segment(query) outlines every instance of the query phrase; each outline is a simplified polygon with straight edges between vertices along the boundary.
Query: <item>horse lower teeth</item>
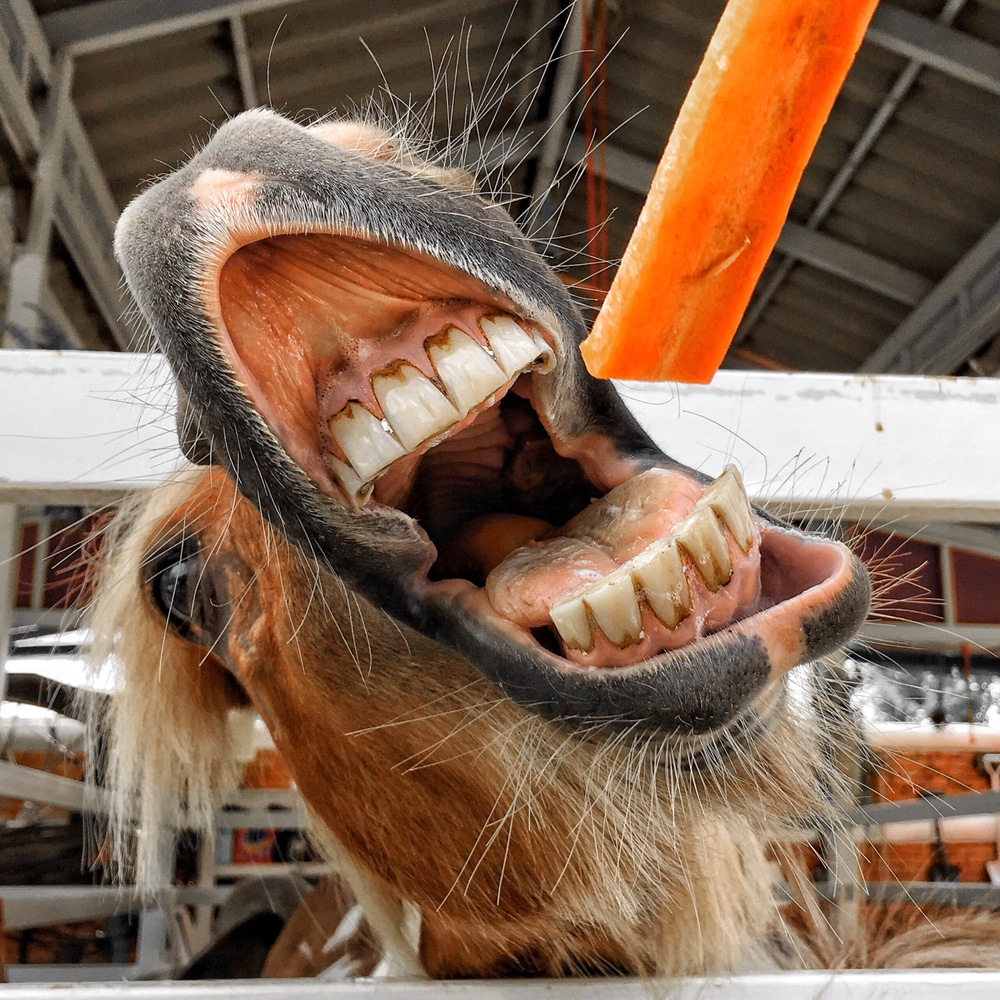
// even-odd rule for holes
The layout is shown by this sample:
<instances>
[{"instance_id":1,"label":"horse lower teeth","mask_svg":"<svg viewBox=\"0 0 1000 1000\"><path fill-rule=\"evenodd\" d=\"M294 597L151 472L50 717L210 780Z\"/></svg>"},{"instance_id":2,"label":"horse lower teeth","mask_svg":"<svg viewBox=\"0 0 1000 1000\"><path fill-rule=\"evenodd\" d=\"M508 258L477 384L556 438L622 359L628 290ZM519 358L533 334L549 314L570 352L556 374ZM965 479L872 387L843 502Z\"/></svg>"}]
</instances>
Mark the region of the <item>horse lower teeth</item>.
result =
<instances>
[{"instance_id":1,"label":"horse lower teeth","mask_svg":"<svg viewBox=\"0 0 1000 1000\"><path fill-rule=\"evenodd\" d=\"M636 597L630 572L624 569L611 574L588 591L587 596L583 599L595 622L612 643L620 647L637 643L642 635L641 613Z\"/></svg>"},{"instance_id":2,"label":"horse lower teeth","mask_svg":"<svg viewBox=\"0 0 1000 1000\"><path fill-rule=\"evenodd\" d=\"M658 619L668 628L673 629L691 612L691 597L680 554L675 541L671 540L664 544L658 543L646 549L634 562L633 575L645 599Z\"/></svg>"},{"instance_id":3,"label":"horse lower teeth","mask_svg":"<svg viewBox=\"0 0 1000 1000\"><path fill-rule=\"evenodd\" d=\"M732 578L733 566L724 529L728 529L745 554L753 544L752 514L746 492L735 469L729 466L706 490L692 511L674 526L667 537L656 541L603 579L554 606L549 613L553 624L566 646L588 652L593 648L595 631L600 630L615 646L623 647L637 643L642 637L640 600L645 602L662 624L672 631L692 612L692 599L680 551L686 552L710 592L715 592Z\"/></svg>"},{"instance_id":4,"label":"horse lower teeth","mask_svg":"<svg viewBox=\"0 0 1000 1000\"><path fill-rule=\"evenodd\" d=\"M707 506L695 511L685 519L687 523L683 531L678 533L677 542L688 554L697 567L708 589L714 593L732 577L732 566L727 543L721 524L714 511Z\"/></svg>"}]
</instances>

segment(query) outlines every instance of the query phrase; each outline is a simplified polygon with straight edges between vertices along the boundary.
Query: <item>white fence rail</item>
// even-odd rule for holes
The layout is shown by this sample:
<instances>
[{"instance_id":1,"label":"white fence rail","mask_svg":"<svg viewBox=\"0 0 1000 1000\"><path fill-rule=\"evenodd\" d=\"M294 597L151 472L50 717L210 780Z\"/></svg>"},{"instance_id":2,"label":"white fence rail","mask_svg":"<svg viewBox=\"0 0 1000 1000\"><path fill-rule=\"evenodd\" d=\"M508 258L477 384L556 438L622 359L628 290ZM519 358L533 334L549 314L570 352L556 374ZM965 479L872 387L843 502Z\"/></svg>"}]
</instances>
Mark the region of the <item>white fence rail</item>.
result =
<instances>
[{"instance_id":1,"label":"white fence rail","mask_svg":"<svg viewBox=\"0 0 1000 1000\"><path fill-rule=\"evenodd\" d=\"M600 996L601 1000L938 1000L947 996L968 1000L995 1000L1000 993L1000 973L971 971L889 970L877 972L812 972L664 980L600 979L410 982L371 980L348 983L328 983L305 980L287 981L246 981L222 983L169 983L61 984L0 987L4 1000L122 1000L221 1000L239 996L243 1000L431 1000L582 1000Z\"/></svg>"},{"instance_id":2,"label":"white fence rail","mask_svg":"<svg viewBox=\"0 0 1000 1000\"><path fill-rule=\"evenodd\" d=\"M708 387L622 383L623 396L649 432L674 458L714 474L734 461L755 498L798 510L807 507L828 508L850 518L1000 522L1000 380L721 371ZM85 503L158 481L179 461L172 420L173 396L167 367L158 355L86 352L4 351L0 357L0 503Z\"/></svg>"}]
</instances>

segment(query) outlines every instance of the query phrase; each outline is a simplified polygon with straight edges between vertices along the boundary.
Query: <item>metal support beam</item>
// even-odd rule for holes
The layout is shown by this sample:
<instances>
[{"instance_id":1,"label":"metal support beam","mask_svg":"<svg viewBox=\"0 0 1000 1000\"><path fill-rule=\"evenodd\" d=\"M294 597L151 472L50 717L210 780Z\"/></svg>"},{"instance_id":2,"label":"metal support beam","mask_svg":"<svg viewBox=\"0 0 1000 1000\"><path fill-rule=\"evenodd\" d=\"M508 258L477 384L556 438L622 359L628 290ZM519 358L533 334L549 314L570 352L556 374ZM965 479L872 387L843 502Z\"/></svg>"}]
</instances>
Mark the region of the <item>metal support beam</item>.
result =
<instances>
[{"instance_id":1,"label":"metal support beam","mask_svg":"<svg viewBox=\"0 0 1000 1000\"><path fill-rule=\"evenodd\" d=\"M99 813L107 810L107 794L101 789L83 782L44 771L0 760L0 797L18 800L26 800L55 806L75 812L87 811Z\"/></svg>"},{"instance_id":2,"label":"metal support beam","mask_svg":"<svg viewBox=\"0 0 1000 1000\"><path fill-rule=\"evenodd\" d=\"M873 529L881 529L907 538L963 549L1000 559L1000 528L992 526L979 526L963 524L926 525L897 521L881 525L877 520L869 526Z\"/></svg>"},{"instance_id":3,"label":"metal support beam","mask_svg":"<svg viewBox=\"0 0 1000 1000\"><path fill-rule=\"evenodd\" d=\"M541 217L542 207L549 195L561 163L567 158L567 137L571 130L569 120L573 104L579 92L579 80L582 61L584 6L590 0L573 0L565 26L556 43L553 58L557 63L556 76L547 117L544 125L538 162L531 195L536 220Z\"/></svg>"},{"instance_id":4,"label":"metal support beam","mask_svg":"<svg viewBox=\"0 0 1000 1000\"><path fill-rule=\"evenodd\" d=\"M37 155L41 140L41 127L32 105L32 88L39 79L46 82L51 78L51 61L50 48L29 0L13 0L8 6L10 15L0 20L0 40L3 44L0 62L0 120L15 151L22 161L29 161Z\"/></svg>"},{"instance_id":5,"label":"metal support beam","mask_svg":"<svg viewBox=\"0 0 1000 1000\"><path fill-rule=\"evenodd\" d=\"M869 883L865 888L865 897L872 902L907 903L920 906L939 905L964 906L986 909L1000 909L1000 887L989 883L925 883L898 882L894 883Z\"/></svg>"},{"instance_id":6,"label":"metal support beam","mask_svg":"<svg viewBox=\"0 0 1000 1000\"><path fill-rule=\"evenodd\" d=\"M160 977L171 968L170 954L169 918L165 911L158 909L152 909L141 912L136 947L135 976L140 979Z\"/></svg>"},{"instance_id":7,"label":"metal support beam","mask_svg":"<svg viewBox=\"0 0 1000 1000\"><path fill-rule=\"evenodd\" d=\"M856 806L861 774L859 755L862 738L851 708L851 690L844 662L845 654L841 652L816 666L812 709L820 721L822 755L831 774L840 774L846 779L842 785L822 782L833 806L845 814ZM851 933L856 917L857 902L862 890L861 859L854 831L841 823L826 817L816 817L819 852L828 876L822 885L827 894L825 907L827 918L834 933L842 938Z\"/></svg>"},{"instance_id":8,"label":"metal support beam","mask_svg":"<svg viewBox=\"0 0 1000 1000\"><path fill-rule=\"evenodd\" d=\"M934 286L928 279L895 263L863 250L832 236L816 232L807 226L789 222L783 227L776 247L778 251L826 272L837 275L894 300L909 305L915 305L929 293ZM641 157L605 143L604 160L607 179L628 190L645 196L657 165ZM569 157L581 160L585 153L583 139L574 136L569 145Z\"/></svg>"},{"instance_id":9,"label":"metal support beam","mask_svg":"<svg viewBox=\"0 0 1000 1000\"><path fill-rule=\"evenodd\" d=\"M60 176L60 163L68 121L72 110L71 98L74 72L74 60L70 54L63 52L56 56L49 83L49 91L40 123L41 145L37 164L25 250L32 254L45 255L48 251L58 196L58 187Z\"/></svg>"},{"instance_id":10,"label":"metal support beam","mask_svg":"<svg viewBox=\"0 0 1000 1000\"><path fill-rule=\"evenodd\" d=\"M16 582L17 554L20 547L19 538L17 508L14 504L0 502L0 704L6 697L6 676L5 665L9 646L16 590Z\"/></svg>"},{"instance_id":11,"label":"metal support beam","mask_svg":"<svg viewBox=\"0 0 1000 1000\"><path fill-rule=\"evenodd\" d=\"M861 626L857 635L858 640L865 643L886 645L901 648L915 648L938 651L942 653L959 654L963 645L970 645L977 650L1000 652L1000 625L947 625L939 623L899 623L887 621L869 621Z\"/></svg>"},{"instance_id":12,"label":"metal support beam","mask_svg":"<svg viewBox=\"0 0 1000 1000\"><path fill-rule=\"evenodd\" d=\"M41 25L52 49L67 48L77 53L96 52L215 22L291 5L302 0L96 0L89 3L56 11L42 17ZM925 63L976 86L1000 93L1000 50L989 44L883 1L876 11L866 37L872 43Z\"/></svg>"},{"instance_id":13,"label":"metal support beam","mask_svg":"<svg viewBox=\"0 0 1000 1000\"><path fill-rule=\"evenodd\" d=\"M516 81L514 91L515 98L514 107L522 110L522 118L530 117L540 89L542 73L540 68L545 65L542 56L543 44L549 25L547 7L547 0L530 0L530 4L523 43L514 77Z\"/></svg>"},{"instance_id":14,"label":"metal support beam","mask_svg":"<svg viewBox=\"0 0 1000 1000\"><path fill-rule=\"evenodd\" d=\"M134 341L134 332L126 320L120 269L114 259L112 245L118 209L72 102L67 101L62 124L63 138L56 161L58 169L52 213L55 226L88 287L90 294L117 342L125 348ZM51 88L55 83L48 45L30 3L22 0L8 4L8 16L0 20L0 119L8 139L29 173L34 176L39 158L43 153L43 126L32 102L40 80Z\"/></svg>"},{"instance_id":15,"label":"metal support beam","mask_svg":"<svg viewBox=\"0 0 1000 1000\"><path fill-rule=\"evenodd\" d=\"M14 930L95 919L140 908L143 904L134 887L122 885L114 887L98 886L0 886L0 901L3 905L5 930ZM233 890L233 886L171 886L157 893L156 902L164 907L183 905L198 906L218 906L225 902Z\"/></svg>"},{"instance_id":16,"label":"metal support beam","mask_svg":"<svg viewBox=\"0 0 1000 1000\"><path fill-rule=\"evenodd\" d=\"M816 231L821 226L871 151L903 100L912 88L925 64L920 58L911 58L876 111L812 211L806 223L806 229ZM738 345L747 339L796 264L796 256L788 254L764 286L757 289L734 339L734 344ZM936 20L939 25L951 25L968 0L948 0ZM899 300L914 306L930 289L926 287L913 301ZM914 287L927 280L910 272L916 283Z\"/></svg>"},{"instance_id":17,"label":"metal support beam","mask_svg":"<svg viewBox=\"0 0 1000 1000\"><path fill-rule=\"evenodd\" d=\"M775 247L778 252L883 295L895 301L912 306L920 302L933 289L933 282L921 275L890 261L853 246L839 239L793 222L785 222Z\"/></svg>"},{"instance_id":18,"label":"metal support beam","mask_svg":"<svg viewBox=\"0 0 1000 1000\"><path fill-rule=\"evenodd\" d=\"M229 18L230 35L240 88L242 102L244 110L257 107L259 103L252 65L249 54L249 48L244 19L239 15L234 15Z\"/></svg>"},{"instance_id":19,"label":"metal support beam","mask_svg":"<svg viewBox=\"0 0 1000 1000\"><path fill-rule=\"evenodd\" d=\"M910 372L945 375L954 371L972 354L994 337L1000 328L1000 222L996 222L920 304L860 366L858 371L873 373Z\"/></svg>"},{"instance_id":20,"label":"metal support beam","mask_svg":"<svg viewBox=\"0 0 1000 1000\"><path fill-rule=\"evenodd\" d=\"M1000 793L989 791L952 795L925 795L918 799L871 804L859 807L852 816L853 821L863 825L893 823L958 816L985 815L1000 812Z\"/></svg>"},{"instance_id":21,"label":"metal support beam","mask_svg":"<svg viewBox=\"0 0 1000 1000\"><path fill-rule=\"evenodd\" d=\"M53 65L49 91L40 123L40 152L35 172L27 236L23 245L16 249L10 272L8 300L4 327L0 334L0 346L9 346L17 340L20 346L65 346L45 343L40 338L46 318L42 300L48 297L50 306L56 301L47 291L48 257L62 171L61 161L65 140L68 117L72 110L71 95L74 65L72 56L62 52ZM60 308L60 320L67 325L62 328L74 347L84 346Z\"/></svg>"},{"instance_id":22,"label":"metal support beam","mask_svg":"<svg viewBox=\"0 0 1000 1000\"><path fill-rule=\"evenodd\" d=\"M976 87L1000 95L1000 49L967 34L883 1L877 8L865 36L867 41L911 59L915 59L934 69Z\"/></svg>"},{"instance_id":23,"label":"metal support beam","mask_svg":"<svg viewBox=\"0 0 1000 1000\"><path fill-rule=\"evenodd\" d=\"M78 54L96 52L155 38L176 32L276 8L293 6L302 0L96 0L82 5L63 9L43 16L40 23L53 49L67 48Z\"/></svg>"}]
</instances>

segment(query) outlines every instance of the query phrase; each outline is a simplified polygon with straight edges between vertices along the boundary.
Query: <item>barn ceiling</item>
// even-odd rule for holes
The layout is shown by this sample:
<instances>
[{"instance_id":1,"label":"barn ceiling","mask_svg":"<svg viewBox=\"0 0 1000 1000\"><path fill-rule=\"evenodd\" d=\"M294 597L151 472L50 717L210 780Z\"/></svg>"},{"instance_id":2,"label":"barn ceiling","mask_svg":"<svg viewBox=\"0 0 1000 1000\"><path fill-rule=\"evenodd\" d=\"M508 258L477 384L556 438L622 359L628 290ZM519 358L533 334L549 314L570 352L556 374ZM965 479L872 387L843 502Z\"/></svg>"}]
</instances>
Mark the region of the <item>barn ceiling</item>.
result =
<instances>
[{"instance_id":1,"label":"barn ceiling","mask_svg":"<svg viewBox=\"0 0 1000 1000\"><path fill-rule=\"evenodd\" d=\"M518 0L440 0L424 3L387 0L90 0L0 0L0 151L7 183L0 228L17 247L0 266L11 269L5 342L9 345L128 347L136 331L121 301L109 238L116 213L146 180L180 163L228 116L262 103L300 119L378 107L478 171L482 186L505 200L566 276L583 283L582 300L591 304L623 250L667 134L723 6L723 0ZM1000 0L883 0L799 188L787 223L725 364L742 368L995 375L1000 363ZM602 151L580 164L595 137Z\"/></svg>"}]
</instances>

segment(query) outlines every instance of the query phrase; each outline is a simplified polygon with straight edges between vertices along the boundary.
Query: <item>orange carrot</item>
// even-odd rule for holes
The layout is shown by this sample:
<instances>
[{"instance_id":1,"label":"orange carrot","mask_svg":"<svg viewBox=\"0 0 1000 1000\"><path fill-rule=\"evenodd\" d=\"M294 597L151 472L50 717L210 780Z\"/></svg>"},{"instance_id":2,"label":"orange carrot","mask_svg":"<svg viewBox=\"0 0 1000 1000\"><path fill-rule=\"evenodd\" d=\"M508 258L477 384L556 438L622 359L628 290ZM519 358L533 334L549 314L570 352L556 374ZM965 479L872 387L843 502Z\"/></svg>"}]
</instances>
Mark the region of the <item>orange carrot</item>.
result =
<instances>
[{"instance_id":1,"label":"orange carrot","mask_svg":"<svg viewBox=\"0 0 1000 1000\"><path fill-rule=\"evenodd\" d=\"M588 368L594 376L705 383L711 379L728 349L761 271L776 242L799 181L864 34L878 0L730 0L676 121L623 260L591 333L580 348Z\"/></svg>"}]
</instances>

